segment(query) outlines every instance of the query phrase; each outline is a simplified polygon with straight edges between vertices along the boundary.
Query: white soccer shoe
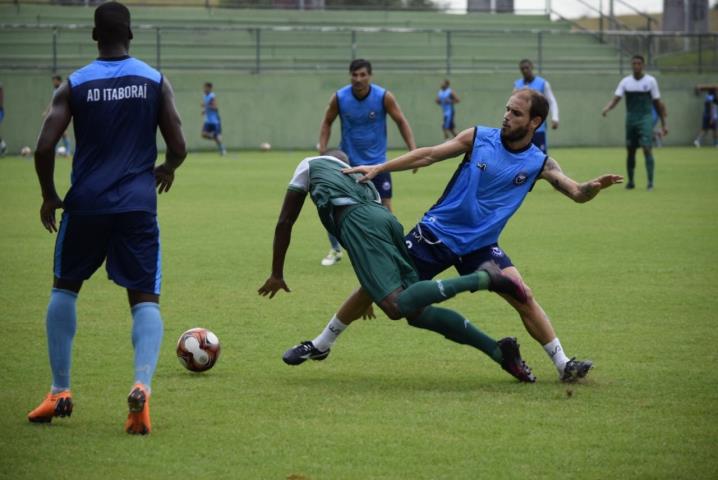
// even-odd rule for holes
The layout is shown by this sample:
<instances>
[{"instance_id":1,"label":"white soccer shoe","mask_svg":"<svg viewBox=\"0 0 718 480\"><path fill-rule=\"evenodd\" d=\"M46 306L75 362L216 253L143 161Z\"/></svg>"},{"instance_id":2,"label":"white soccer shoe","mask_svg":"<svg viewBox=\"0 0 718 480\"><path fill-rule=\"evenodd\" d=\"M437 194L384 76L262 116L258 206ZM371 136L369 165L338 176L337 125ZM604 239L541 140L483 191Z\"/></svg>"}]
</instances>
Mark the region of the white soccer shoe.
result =
<instances>
[{"instance_id":1,"label":"white soccer shoe","mask_svg":"<svg viewBox=\"0 0 718 480\"><path fill-rule=\"evenodd\" d=\"M326 257L321 260L321 266L331 266L335 264L340 261L341 261L342 257L342 252L332 249L327 255Z\"/></svg>"}]
</instances>

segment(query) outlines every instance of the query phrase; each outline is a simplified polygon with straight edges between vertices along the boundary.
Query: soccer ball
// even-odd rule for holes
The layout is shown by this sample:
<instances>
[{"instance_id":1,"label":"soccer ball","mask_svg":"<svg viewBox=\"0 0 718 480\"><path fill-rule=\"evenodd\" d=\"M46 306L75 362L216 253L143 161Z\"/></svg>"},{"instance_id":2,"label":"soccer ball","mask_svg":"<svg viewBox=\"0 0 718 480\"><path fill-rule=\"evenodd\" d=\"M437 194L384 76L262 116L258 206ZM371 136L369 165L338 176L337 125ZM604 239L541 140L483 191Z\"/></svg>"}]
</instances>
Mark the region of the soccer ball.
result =
<instances>
[{"instance_id":1,"label":"soccer ball","mask_svg":"<svg viewBox=\"0 0 718 480\"><path fill-rule=\"evenodd\" d=\"M28 146L23 146L20 151L20 155L26 157L31 155L32 153L32 151L30 147Z\"/></svg>"},{"instance_id":2,"label":"soccer ball","mask_svg":"<svg viewBox=\"0 0 718 480\"><path fill-rule=\"evenodd\" d=\"M63 146L59 146L56 151L59 156L67 156L67 148Z\"/></svg>"},{"instance_id":3,"label":"soccer ball","mask_svg":"<svg viewBox=\"0 0 718 480\"><path fill-rule=\"evenodd\" d=\"M260 145L260 150L263 151L267 151L271 150L271 144L267 142L262 142Z\"/></svg>"},{"instance_id":4,"label":"soccer ball","mask_svg":"<svg viewBox=\"0 0 718 480\"><path fill-rule=\"evenodd\" d=\"M186 331L180 337L177 344L176 353L181 364L190 371L199 372L205 371L211 369L219 358L220 352L220 343L218 337L212 332L204 328L197 327Z\"/></svg>"}]
</instances>

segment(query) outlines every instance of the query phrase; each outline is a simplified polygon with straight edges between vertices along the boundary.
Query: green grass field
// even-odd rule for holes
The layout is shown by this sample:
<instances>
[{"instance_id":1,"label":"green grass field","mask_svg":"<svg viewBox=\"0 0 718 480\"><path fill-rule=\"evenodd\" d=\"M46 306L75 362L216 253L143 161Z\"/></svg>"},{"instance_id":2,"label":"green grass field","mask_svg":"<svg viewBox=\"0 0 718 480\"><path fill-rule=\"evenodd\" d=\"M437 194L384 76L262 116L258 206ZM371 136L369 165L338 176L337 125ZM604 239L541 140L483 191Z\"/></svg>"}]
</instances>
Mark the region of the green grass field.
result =
<instances>
[{"instance_id":1,"label":"green grass field","mask_svg":"<svg viewBox=\"0 0 718 480\"><path fill-rule=\"evenodd\" d=\"M74 415L48 425L30 425L24 416L45 395L50 383L43 319L49 295L54 238L39 223L40 196L32 163L19 157L0 158L0 316L4 345L0 380L0 479L212 478L320 480L352 479L607 478L716 478L718 474L718 383L715 323L718 273L718 150L667 148L656 151L657 169L656 191L646 192L641 156L636 191L612 188L587 205L577 205L540 183L505 230L502 242L552 320L568 354L594 359L596 367L584 384L568 387L558 382L555 370L540 346L529 338L513 309L491 293L466 294L447 302L495 337L518 335L524 356L539 378L535 385L518 384L481 353L384 317L357 323L344 333L327 360L290 368L279 359L285 349L318 333L356 282L348 262L328 269L318 264L329 247L312 205L308 204L296 226L285 275L292 293L281 293L271 301L255 293L270 272L273 230L285 186L304 152L234 153L222 159L213 154L192 154L178 173L174 190L160 198L164 270L162 306L166 332L152 398L153 434L145 438L129 437L122 430L132 378L131 319L124 292L99 272L84 286L78 305L78 324L73 369ZM395 174L395 212L408 229L439 195L457 163L449 161L419 172ZM213 329L223 342L223 354L213 371L197 375L185 371L174 357L175 342L181 332L196 325ZM569 175L582 180L604 172L623 173L623 149L557 149L552 153ZM56 178L62 192L68 187L69 161L58 159Z\"/></svg>"}]
</instances>

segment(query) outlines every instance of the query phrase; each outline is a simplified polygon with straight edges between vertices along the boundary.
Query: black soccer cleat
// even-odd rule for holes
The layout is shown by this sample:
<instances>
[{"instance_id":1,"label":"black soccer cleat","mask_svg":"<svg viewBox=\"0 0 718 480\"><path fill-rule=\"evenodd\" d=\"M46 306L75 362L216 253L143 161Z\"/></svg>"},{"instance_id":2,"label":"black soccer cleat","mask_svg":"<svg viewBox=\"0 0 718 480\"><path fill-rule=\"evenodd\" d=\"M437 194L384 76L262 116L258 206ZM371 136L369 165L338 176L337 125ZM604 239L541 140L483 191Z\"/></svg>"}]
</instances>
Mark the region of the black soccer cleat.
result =
<instances>
[{"instance_id":1,"label":"black soccer cleat","mask_svg":"<svg viewBox=\"0 0 718 480\"><path fill-rule=\"evenodd\" d=\"M567 383L574 383L586 376L593 366L592 360L577 360L574 356L565 365L561 377L561 381Z\"/></svg>"},{"instance_id":2,"label":"black soccer cleat","mask_svg":"<svg viewBox=\"0 0 718 480\"><path fill-rule=\"evenodd\" d=\"M497 342L503 357L501 364L502 368L510 374L522 382L533 383L537 380L531 370L521 357L518 344L515 337L506 337Z\"/></svg>"},{"instance_id":3,"label":"black soccer cleat","mask_svg":"<svg viewBox=\"0 0 718 480\"><path fill-rule=\"evenodd\" d=\"M490 284L488 290L493 292L502 293L510 296L521 303L526 303L528 300L527 294L523 286L509 277L503 274L498 265L494 261L490 260L482 263L477 270L486 272L490 278Z\"/></svg>"},{"instance_id":4,"label":"black soccer cleat","mask_svg":"<svg viewBox=\"0 0 718 480\"><path fill-rule=\"evenodd\" d=\"M309 359L319 361L326 359L330 352L330 348L323 352L316 349L311 341L304 341L301 343L291 348L284 353L282 358L285 363L289 365L298 365Z\"/></svg>"}]
</instances>

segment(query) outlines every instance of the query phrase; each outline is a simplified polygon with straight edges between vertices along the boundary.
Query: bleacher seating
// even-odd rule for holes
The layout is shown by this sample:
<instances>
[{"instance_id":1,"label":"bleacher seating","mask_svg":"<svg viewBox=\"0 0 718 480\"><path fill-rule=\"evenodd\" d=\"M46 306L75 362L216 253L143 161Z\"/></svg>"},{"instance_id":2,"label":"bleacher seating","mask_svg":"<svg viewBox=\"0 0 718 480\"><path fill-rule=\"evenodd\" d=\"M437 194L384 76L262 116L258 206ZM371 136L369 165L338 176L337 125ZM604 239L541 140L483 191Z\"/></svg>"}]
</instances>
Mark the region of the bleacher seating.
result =
<instances>
[{"instance_id":1,"label":"bleacher seating","mask_svg":"<svg viewBox=\"0 0 718 480\"><path fill-rule=\"evenodd\" d=\"M616 67L619 55L614 47L600 43L594 36L572 32L568 22L556 22L543 15L479 14L460 15L434 12L385 12L212 9L184 7L134 7L132 9L135 38L132 48L134 54L166 69L314 70L345 69L349 58L365 57L384 70L395 69L425 71L459 70L482 71L516 70L517 59L527 57L539 61L539 44L542 68L554 70L601 70ZM92 8L26 5L1 5L0 18L5 27L0 30L0 68L47 68L53 63L53 34L55 38L57 68L66 70L81 65L94 56L95 47L88 39L92 17ZM55 33L48 25L60 26ZM25 25L22 29L7 24Z\"/></svg>"}]
</instances>

